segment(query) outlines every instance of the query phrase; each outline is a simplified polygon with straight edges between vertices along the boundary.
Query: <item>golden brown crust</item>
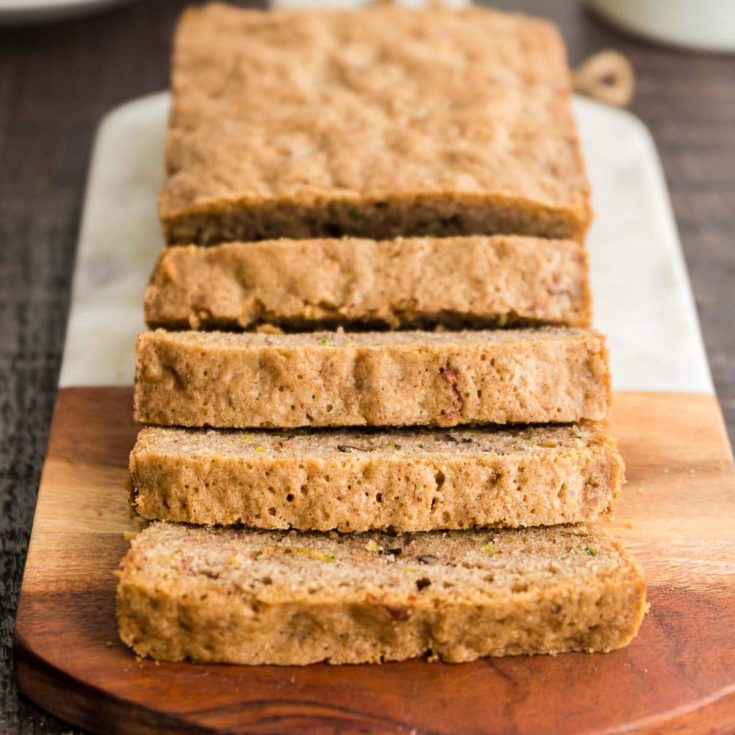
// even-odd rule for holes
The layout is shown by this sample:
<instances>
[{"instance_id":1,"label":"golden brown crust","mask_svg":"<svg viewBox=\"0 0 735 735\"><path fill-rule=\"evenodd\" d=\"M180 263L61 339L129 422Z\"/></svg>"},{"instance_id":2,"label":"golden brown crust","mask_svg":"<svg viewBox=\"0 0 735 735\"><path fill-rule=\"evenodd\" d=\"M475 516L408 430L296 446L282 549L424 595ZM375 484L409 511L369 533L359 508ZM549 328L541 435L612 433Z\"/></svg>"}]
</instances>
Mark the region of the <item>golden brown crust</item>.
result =
<instances>
[{"instance_id":1,"label":"golden brown crust","mask_svg":"<svg viewBox=\"0 0 735 735\"><path fill-rule=\"evenodd\" d=\"M403 531L549 525L589 521L609 511L622 486L624 467L613 440L593 427L576 425L522 429L464 429L451 431L421 431L235 432L153 428L142 429L129 459L135 510L146 519L213 525L244 524L253 528L359 532L377 529Z\"/></svg>"},{"instance_id":2,"label":"golden brown crust","mask_svg":"<svg viewBox=\"0 0 735 735\"><path fill-rule=\"evenodd\" d=\"M117 593L117 615L121 638L139 654L161 659L254 664L364 663L406 659L423 655L456 662L491 656L578 651L601 652L625 646L637 632L646 609L645 586L639 567L609 537L583 526L561 526L544 529L392 535L325 535L194 528L156 523L136 538L122 563Z\"/></svg>"},{"instance_id":3,"label":"golden brown crust","mask_svg":"<svg viewBox=\"0 0 735 735\"><path fill-rule=\"evenodd\" d=\"M173 66L174 99L167 142L167 177L159 205L167 241L208 243L285 236L301 238L339 233L384 238L402 235L484 234L498 232L581 239L591 219L588 188L570 105L571 85L561 38L551 24L523 16L496 12L474 6L458 10L437 7L419 11L385 5L357 11L257 12L212 5L185 13L176 36Z\"/></svg>"},{"instance_id":4,"label":"golden brown crust","mask_svg":"<svg viewBox=\"0 0 735 735\"><path fill-rule=\"evenodd\" d=\"M135 397L135 420L150 424L225 428L323 426L392 426L425 425L452 426L476 423L539 423L605 419L610 401L610 374L604 336L592 330L545 328L541 329L449 332L381 332L288 334L278 335L156 331L143 333L138 337Z\"/></svg>"},{"instance_id":5,"label":"golden brown crust","mask_svg":"<svg viewBox=\"0 0 735 735\"><path fill-rule=\"evenodd\" d=\"M420 326L495 326L541 324L589 326L591 315L587 254L577 242L506 236L485 237L410 238L382 241L360 239L280 240L251 243L231 243L210 247L180 246L167 248L160 254L145 296L145 320L150 327L208 329L246 329L265 324L298 329L367 325L395 327Z\"/></svg>"}]
</instances>

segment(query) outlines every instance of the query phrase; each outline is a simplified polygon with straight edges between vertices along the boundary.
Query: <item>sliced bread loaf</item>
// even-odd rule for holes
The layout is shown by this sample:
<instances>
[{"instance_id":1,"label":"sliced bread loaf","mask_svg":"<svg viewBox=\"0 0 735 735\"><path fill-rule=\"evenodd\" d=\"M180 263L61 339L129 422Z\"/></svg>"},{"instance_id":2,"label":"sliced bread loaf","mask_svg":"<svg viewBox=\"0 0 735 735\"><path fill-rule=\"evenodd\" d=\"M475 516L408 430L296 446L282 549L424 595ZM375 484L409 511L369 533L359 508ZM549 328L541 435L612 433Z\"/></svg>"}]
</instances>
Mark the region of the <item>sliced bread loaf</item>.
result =
<instances>
[{"instance_id":1,"label":"sliced bread loaf","mask_svg":"<svg viewBox=\"0 0 735 735\"><path fill-rule=\"evenodd\" d=\"M609 510L622 485L624 468L613 439L593 427L577 425L504 430L482 429L369 432L364 431L256 432L200 430L148 427L141 431L130 457L133 505L144 518L202 524L228 525L238 523L265 529L364 531L374 529L421 531L496 526L518 527L588 521Z\"/></svg>"},{"instance_id":2,"label":"sliced bread loaf","mask_svg":"<svg viewBox=\"0 0 735 735\"><path fill-rule=\"evenodd\" d=\"M465 531L402 535L368 534L332 535L202 528L156 523L137 536L121 565L117 594L117 615L121 639L139 654L164 660L296 665L324 661L335 664L401 660L424 655L456 663L489 656L577 651L604 652L624 646L635 636L645 611L645 585L639 567L608 537L582 526L485 532Z\"/></svg>"},{"instance_id":3,"label":"sliced bread loaf","mask_svg":"<svg viewBox=\"0 0 735 735\"><path fill-rule=\"evenodd\" d=\"M591 330L545 328L541 329L449 332L385 332L284 334L280 335L150 331L138 337L135 400L135 418L142 423L219 428L383 425L432 425L449 426L474 423L538 423L604 419L611 399L608 356L603 335Z\"/></svg>"},{"instance_id":4,"label":"sliced bread loaf","mask_svg":"<svg viewBox=\"0 0 735 735\"><path fill-rule=\"evenodd\" d=\"M166 248L159 257L145 296L145 316L148 326L171 328L251 328L259 324L273 324L295 329L358 325L391 326L486 326L514 324L552 324L589 327L591 306L586 251L578 242L502 236L478 237L418 238L377 241L362 239L280 240L255 243L230 243L209 248L188 246Z\"/></svg>"}]
</instances>

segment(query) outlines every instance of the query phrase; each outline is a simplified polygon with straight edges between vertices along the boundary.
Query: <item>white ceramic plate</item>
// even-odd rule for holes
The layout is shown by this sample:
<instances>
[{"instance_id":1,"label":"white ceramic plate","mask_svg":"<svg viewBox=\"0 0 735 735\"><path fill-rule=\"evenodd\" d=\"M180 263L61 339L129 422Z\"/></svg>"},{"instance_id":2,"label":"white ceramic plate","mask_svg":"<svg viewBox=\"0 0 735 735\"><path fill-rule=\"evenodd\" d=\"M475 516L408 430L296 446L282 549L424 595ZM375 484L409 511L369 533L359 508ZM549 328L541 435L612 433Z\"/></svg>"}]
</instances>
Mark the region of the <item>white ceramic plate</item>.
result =
<instances>
[{"instance_id":1,"label":"white ceramic plate","mask_svg":"<svg viewBox=\"0 0 735 735\"><path fill-rule=\"evenodd\" d=\"M623 30L654 41L693 50L719 52L735 52L735 0L587 0L588 5L604 19Z\"/></svg>"},{"instance_id":2,"label":"white ceramic plate","mask_svg":"<svg viewBox=\"0 0 735 735\"><path fill-rule=\"evenodd\" d=\"M0 0L0 25L31 25L60 20L91 13L130 0Z\"/></svg>"},{"instance_id":3,"label":"white ceramic plate","mask_svg":"<svg viewBox=\"0 0 735 735\"><path fill-rule=\"evenodd\" d=\"M611 350L614 385L616 389L713 392L697 318L668 195L654 144L645 126L631 114L579 98L574 103L592 187L596 218L589 234L596 326L607 334ZM135 100L114 110L103 120L97 135L86 196L73 289L73 297L60 385L130 385L133 381L135 335L144 328L142 317L143 293L157 253L163 242L155 208L163 174L163 142L170 95L162 93Z\"/></svg>"}]
</instances>

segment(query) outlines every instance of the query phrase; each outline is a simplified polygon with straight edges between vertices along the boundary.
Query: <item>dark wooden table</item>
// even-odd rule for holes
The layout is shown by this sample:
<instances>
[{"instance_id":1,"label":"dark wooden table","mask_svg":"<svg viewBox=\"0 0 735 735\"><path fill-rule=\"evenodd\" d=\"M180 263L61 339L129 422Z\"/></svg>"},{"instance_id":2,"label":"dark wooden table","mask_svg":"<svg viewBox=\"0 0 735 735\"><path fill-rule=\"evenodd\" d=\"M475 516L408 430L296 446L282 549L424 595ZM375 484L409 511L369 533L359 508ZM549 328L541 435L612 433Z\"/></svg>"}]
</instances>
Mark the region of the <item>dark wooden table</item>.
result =
<instances>
[{"instance_id":1,"label":"dark wooden table","mask_svg":"<svg viewBox=\"0 0 735 735\"><path fill-rule=\"evenodd\" d=\"M13 620L54 397L65 326L80 209L93 134L99 119L111 108L124 101L166 87L171 28L184 1L146 0L93 17L40 28L0 30L0 545L0 733L70 733L70 728L40 712L16 693L11 674L11 647ZM685 54L652 46L620 36L585 13L576 0L503 0L500 5L548 15L563 28L573 64L602 47L616 47L632 58L640 83L632 109L650 126L662 156L698 306L710 362L732 441L735 436L735 99L735 57ZM672 359L687 360L687 355L672 355Z\"/></svg>"}]
</instances>

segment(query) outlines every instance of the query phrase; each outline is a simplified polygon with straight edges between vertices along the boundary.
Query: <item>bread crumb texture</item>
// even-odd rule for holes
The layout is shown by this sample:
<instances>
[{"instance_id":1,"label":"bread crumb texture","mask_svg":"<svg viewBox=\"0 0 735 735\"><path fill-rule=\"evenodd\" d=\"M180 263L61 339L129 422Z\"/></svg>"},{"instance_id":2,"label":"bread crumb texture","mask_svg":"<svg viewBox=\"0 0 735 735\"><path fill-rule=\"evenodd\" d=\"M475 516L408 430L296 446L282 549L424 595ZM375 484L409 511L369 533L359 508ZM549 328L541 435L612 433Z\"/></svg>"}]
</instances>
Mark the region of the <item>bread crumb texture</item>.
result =
<instances>
[{"instance_id":1,"label":"bread crumb texture","mask_svg":"<svg viewBox=\"0 0 735 735\"><path fill-rule=\"evenodd\" d=\"M589 521L609 511L623 484L624 465L612 439L595 427L574 425L515 429L471 429L373 432L362 430L294 431L236 431L194 430L151 427L141 430L130 458L133 506L143 518L212 525L244 524L250 527L272 529L362 531L373 530L419 531L497 526L515 527Z\"/></svg>"},{"instance_id":2,"label":"bread crumb texture","mask_svg":"<svg viewBox=\"0 0 735 735\"><path fill-rule=\"evenodd\" d=\"M281 335L150 331L138 337L135 400L136 419L143 423L196 427L241 428L255 427L456 425L478 423L539 423L605 419L610 401L610 380L607 349L603 335L591 330L546 328L539 329L444 332L425 331L287 334Z\"/></svg>"},{"instance_id":3,"label":"bread crumb texture","mask_svg":"<svg viewBox=\"0 0 735 735\"><path fill-rule=\"evenodd\" d=\"M138 654L163 660L296 665L325 661L336 664L401 660L424 655L447 661L471 661L477 657L574 651L608 651L626 645L637 631L645 610L645 585L638 566L607 536L582 526L560 526L546 529L386 535L381 533L338 535L211 529L156 523L137 536L121 565L117 595L117 614L121 639Z\"/></svg>"}]
</instances>

